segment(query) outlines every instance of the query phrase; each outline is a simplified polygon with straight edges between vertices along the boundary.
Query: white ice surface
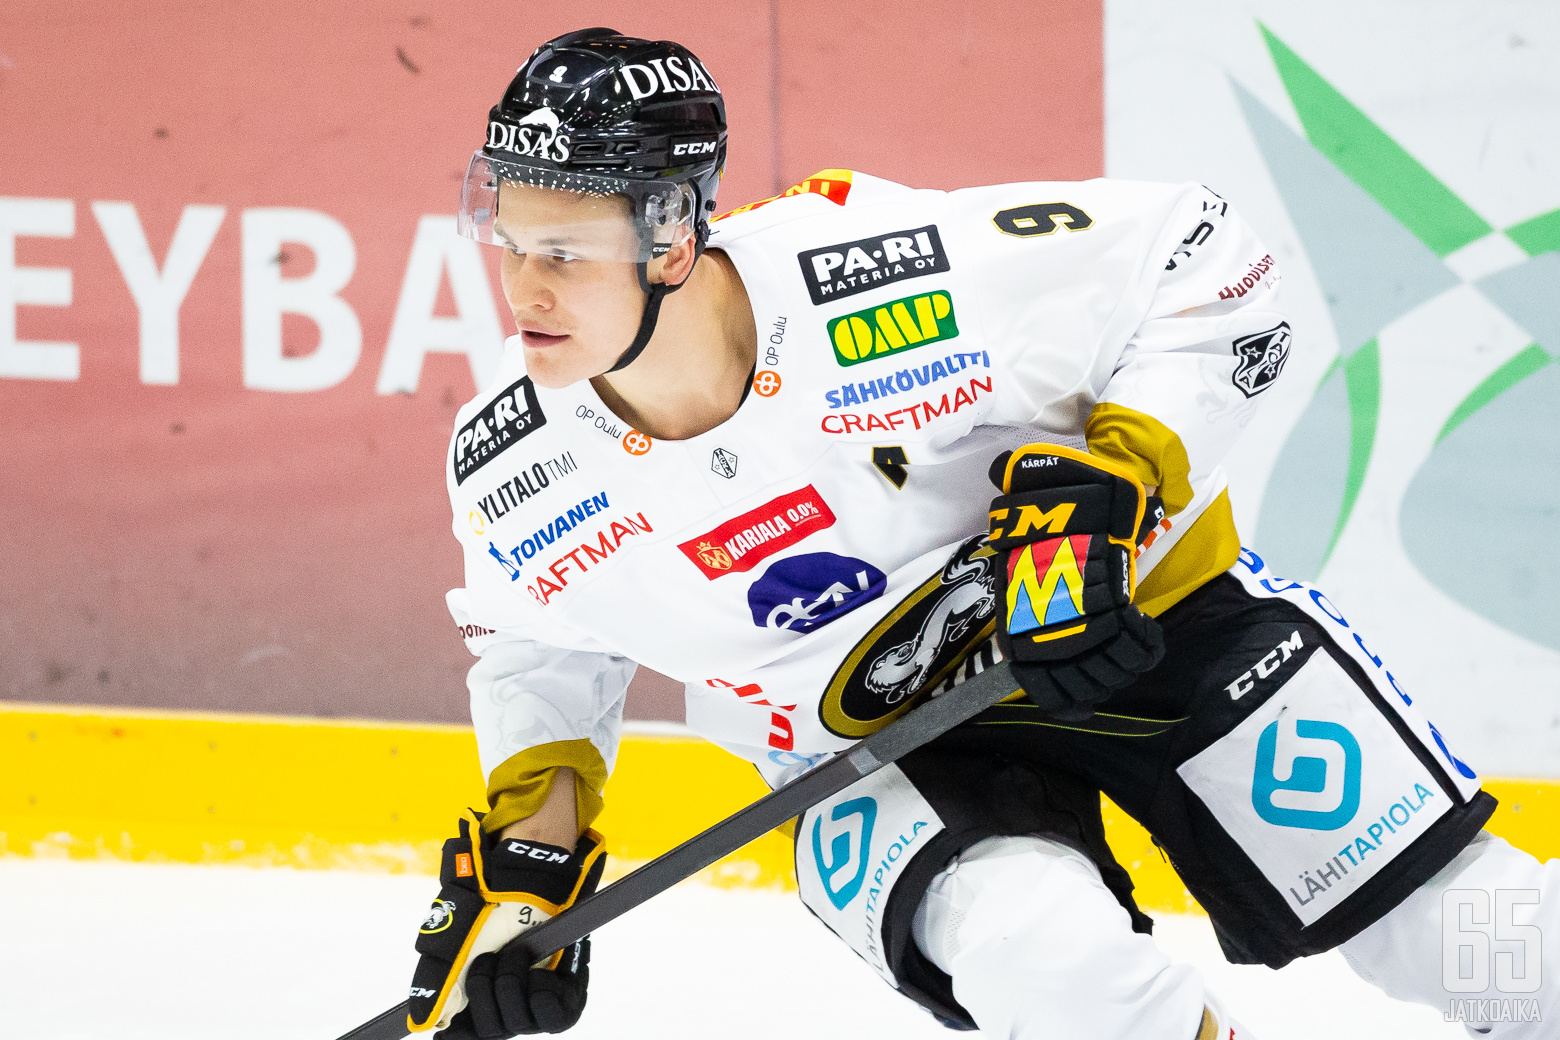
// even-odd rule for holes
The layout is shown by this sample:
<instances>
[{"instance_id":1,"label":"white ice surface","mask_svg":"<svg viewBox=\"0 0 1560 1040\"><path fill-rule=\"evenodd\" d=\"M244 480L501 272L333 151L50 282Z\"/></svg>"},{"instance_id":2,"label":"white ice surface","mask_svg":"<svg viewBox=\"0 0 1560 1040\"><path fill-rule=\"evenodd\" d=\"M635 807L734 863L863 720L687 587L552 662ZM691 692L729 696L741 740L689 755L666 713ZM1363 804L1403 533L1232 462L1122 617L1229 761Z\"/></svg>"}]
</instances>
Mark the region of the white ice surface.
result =
<instances>
[{"instance_id":1,"label":"white ice surface","mask_svg":"<svg viewBox=\"0 0 1560 1040\"><path fill-rule=\"evenodd\" d=\"M329 1040L403 998L414 960L410 942L437 885L431 877L0 858L0 1036L8 1040L190 1040L213 1038ZM793 895L760 891L727 891L687 883L601 930L596 937L589 1007L572 1036L580 1040L643 1040L709 1038L844 1040L891 1036L901 1040L955 1036L886 986L804 910ZM1369 1037L1373 1040L1450 1040L1467 1036L1434 1011L1393 1002L1358 980L1335 952L1276 971L1225 965L1205 919L1161 916L1155 933L1174 957L1194 963L1260 1040L1312 1040L1319 1036Z\"/></svg>"}]
</instances>

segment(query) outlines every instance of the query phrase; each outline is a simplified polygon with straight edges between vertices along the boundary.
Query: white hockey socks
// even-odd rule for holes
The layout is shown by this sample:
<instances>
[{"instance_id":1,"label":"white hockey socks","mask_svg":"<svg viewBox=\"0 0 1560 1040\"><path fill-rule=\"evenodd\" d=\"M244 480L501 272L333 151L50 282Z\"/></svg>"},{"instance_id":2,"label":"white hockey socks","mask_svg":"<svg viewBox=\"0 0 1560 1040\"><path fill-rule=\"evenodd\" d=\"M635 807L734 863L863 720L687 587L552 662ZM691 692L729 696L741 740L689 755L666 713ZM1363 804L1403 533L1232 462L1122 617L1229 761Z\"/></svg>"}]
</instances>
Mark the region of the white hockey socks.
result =
<instances>
[{"instance_id":1,"label":"white hockey socks","mask_svg":"<svg viewBox=\"0 0 1560 1040\"><path fill-rule=\"evenodd\" d=\"M1088 1036L1091 1040L1140 1040L1144 1037L1199 1038L1207 999L1201 979L1192 967L1172 963L1149 936L1133 932L1126 912L1102 882L1094 864L1079 851L1039 837L995 837L975 844L933 880L915 916L913 934L919 951L953 979L954 994L986 1036L1011 1040L1051 1040L1056 1037ZM1249 1040L1246 1032L1221 1020L1218 1040Z\"/></svg>"},{"instance_id":2,"label":"white hockey socks","mask_svg":"<svg viewBox=\"0 0 1560 1040\"><path fill-rule=\"evenodd\" d=\"M1428 1005L1442 1013L1444 1020L1463 1023L1471 1036L1496 1040L1539 1040L1556 1036L1555 1017L1560 1015L1560 915L1560 859L1544 863L1486 832L1481 834L1449 864L1390 913L1341 947L1345 959L1361 977L1396 999Z\"/></svg>"}]
</instances>

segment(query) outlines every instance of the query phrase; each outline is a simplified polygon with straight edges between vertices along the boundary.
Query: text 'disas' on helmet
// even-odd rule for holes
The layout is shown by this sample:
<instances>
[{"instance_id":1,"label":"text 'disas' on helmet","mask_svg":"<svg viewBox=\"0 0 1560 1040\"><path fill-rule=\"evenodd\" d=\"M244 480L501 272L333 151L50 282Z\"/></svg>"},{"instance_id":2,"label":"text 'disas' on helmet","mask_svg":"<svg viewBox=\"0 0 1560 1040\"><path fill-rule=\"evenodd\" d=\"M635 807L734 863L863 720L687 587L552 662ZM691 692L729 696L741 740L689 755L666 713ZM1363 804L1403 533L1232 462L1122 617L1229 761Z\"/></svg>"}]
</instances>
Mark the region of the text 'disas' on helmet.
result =
<instances>
[{"instance_id":1,"label":"text 'disas' on helmet","mask_svg":"<svg viewBox=\"0 0 1560 1040\"><path fill-rule=\"evenodd\" d=\"M467 237L513 249L582 259L643 263L692 238L703 247L726 154L726 115L720 89L701 62L679 43L629 38L609 29L594 28L568 34L544 44L520 67L500 102L490 110L484 146L473 154L463 186L458 228ZM501 220L500 192L548 189L570 193L569 206L548 208L545 222L510 218L509 209L528 214L532 207L506 207Z\"/></svg>"}]
</instances>

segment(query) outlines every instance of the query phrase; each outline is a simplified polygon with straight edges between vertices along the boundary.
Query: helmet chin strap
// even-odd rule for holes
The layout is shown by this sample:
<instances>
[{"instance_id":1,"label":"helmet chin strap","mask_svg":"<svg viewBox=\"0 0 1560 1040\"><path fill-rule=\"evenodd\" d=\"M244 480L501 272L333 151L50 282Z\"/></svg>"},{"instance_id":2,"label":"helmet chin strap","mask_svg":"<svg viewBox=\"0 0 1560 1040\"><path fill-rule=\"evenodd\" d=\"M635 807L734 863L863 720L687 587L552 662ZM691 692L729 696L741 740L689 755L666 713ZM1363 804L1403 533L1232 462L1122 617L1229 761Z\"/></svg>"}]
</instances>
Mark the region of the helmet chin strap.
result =
<instances>
[{"instance_id":1,"label":"helmet chin strap","mask_svg":"<svg viewBox=\"0 0 1560 1040\"><path fill-rule=\"evenodd\" d=\"M646 292L647 298L637 333L633 341L616 362L605 374L615 373L625 368L638 358L648 344L655 330L661 305L665 296L687 284L692 275L692 266L688 275L678 284L669 286L666 282L650 283L647 277L647 262L639 262L636 267L640 287ZM694 266L704 250L705 239L703 234L695 236Z\"/></svg>"}]
</instances>

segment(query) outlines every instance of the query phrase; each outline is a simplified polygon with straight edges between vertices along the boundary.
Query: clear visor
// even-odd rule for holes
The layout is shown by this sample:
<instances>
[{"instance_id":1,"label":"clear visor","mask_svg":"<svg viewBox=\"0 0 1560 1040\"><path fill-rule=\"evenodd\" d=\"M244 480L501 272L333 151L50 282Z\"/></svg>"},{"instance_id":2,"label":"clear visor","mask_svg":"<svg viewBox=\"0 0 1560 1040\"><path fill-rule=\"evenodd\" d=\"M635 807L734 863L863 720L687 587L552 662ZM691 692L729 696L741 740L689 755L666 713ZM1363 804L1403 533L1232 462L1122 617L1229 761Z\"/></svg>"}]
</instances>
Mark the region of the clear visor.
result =
<instances>
[{"instance_id":1,"label":"clear visor","mask_svg":"<svg viewBox=\"0 0 1560 1040\"><path fill-rule=\"evenodd\" d=\"M474 152L463 183L457 227L460 234L480 242L501 246L519 253L538 253L571 259L637 263L651 260L694 236L695 197L689 185L673 183L654 184L525 166L491 159L480 151Z\"/></svg>"}]
</instances>

